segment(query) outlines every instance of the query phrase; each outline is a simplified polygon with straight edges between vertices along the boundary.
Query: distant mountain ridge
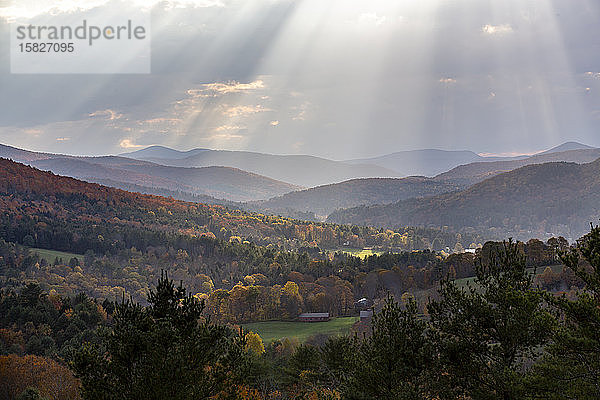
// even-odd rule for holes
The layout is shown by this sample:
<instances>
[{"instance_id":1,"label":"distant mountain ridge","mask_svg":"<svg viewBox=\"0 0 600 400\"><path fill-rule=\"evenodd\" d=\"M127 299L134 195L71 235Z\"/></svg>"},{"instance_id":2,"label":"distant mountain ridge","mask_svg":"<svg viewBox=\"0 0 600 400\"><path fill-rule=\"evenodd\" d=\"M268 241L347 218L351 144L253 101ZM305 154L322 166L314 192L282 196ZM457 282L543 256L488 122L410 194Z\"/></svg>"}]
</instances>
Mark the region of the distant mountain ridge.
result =
<instances>
[{"instance_id":1,"label":"distant mountain ridge","mask_svg":"<svg viewBox=\"0 0 600 400\"><path fill-rule=\"evenodd\" d=\"M388 204L414 197L425 197L460 190L489 178L527 165L558 161L588 163L600 157L600 150L574 142L569 142L530 157L484 157L468 151L423 150L397 153L375 158L392 162L404 156L403 163L414 164L417 172L432 172L431 168L439 168L440 162L452 165L464 160L484 160L457 166L432 178L422 177L399 178L400 174L380 166L361 164L348 164L316 157L297 155L274 155L250 152L222 151L198 148L186 151L175 150L162 146L153 146L120 156L85 157L36 152L0 145L0 156L65 175L125 189L129 188L146 193L170 196L184 200L201 201L212 204L230 204L258 211L304 218L316 218L309 213L326 216L338 208L350 208L362 205ZM253 172L246 172L250 169L296 180L313 189L308 189ZM229 165L245 166L243 170ZM323 181L331 183L311 185ZM202 167L185 167L198 164Z\"/></svg>"},{"instance_id":2,"label":"distant mountain ridge","mask_svg":"<svg viewBox=\"0 0 600 400\"><path fill-rule=\"evenodd\" d=\"M570 141L545 151L534 154L538 156L540 155L544 155L553 153L557 153L576 150L588 150L595 149L594 147L579 143L578 142Z\"/></svg>"},{"instance_id":3,"label":"distant mountain ridge","mask_svg":"<svg viewBox=\"0 0 600 400\"><path fill-rule=\"evenodd\" d=\"M419 199L412 199L388 205L365 206L337 211L330 215L327 222L389 227L402 226L444 227L465 232L479 231L499 238L511 236L523 240L535 237L542 238L561 235L571 239L578 238L589 229L589 224L600 219L600 158L592 163L582 164L559 162L530 165L489 178L463 191Z\"/></svg>"},{"instance_id":4,"label":"distant mountain ridge","mask_svg":"<svg viewBox=\"0 0 600 400\"><path fill-rule=\"evenodd\" d=\"M137 159L153 158L164 159L180 159L196 155L206 151L211 151L208 149L198 148L185 151L176 150L168 147L156 145L144 148L136 151L125 153L120 154L120 156Z\"/></svg>"},{"instance_id":5,"label":"distant mountain ridge","mask_svg":"<svg viewBox=\"0 0 600 400\"><path fill-rule=\"evenodd\" d=\"M39 153L18 149L10 146L0 145L0 156L59 174L98 183L115 182L120 185L136 185L145 187L147 193L153 188L158 189L151 194L161 194L165 190L173 193L182 192L181 199L196 195L205 196L207 201L212 197L234 201L246 201L267 199L300 189L301 187L233 168L215 166L203 168L179 168L165 166L146 161L116 156L90 157L79 157L45 153ZM223 201L214 201L215 205Z\"/></svg>"},{"instance_id":6,"label":"distant mountain ridge","mask_svg":"<svg viewBox=\"0 0 600 400\"><path fill-rule=\"evenodd\" d=\"M600 149L591 148L558 152L545 152L523 159L518 160L487 162L479 162L459 166L449 171L436 176L434 179L438 181L451 181L465 185L472 185L499 174L517 169L528 165L555 162L572 162L582 164L593 162L600 157Z\"/></svg>"},{"instance_id":7,"label":"distant mountain ridge","mask_svg":"<svg viewBox=\"0 0 600 400\"><path fill-rule=\"evenodd\" d=\"M211 150L204 150L183 158L168 158L146 157L147 153L143 151L125 154L126 156L148 161L167 166L186 167L226 166L243 170L300 186L311 187L342 182L350 179L378 177L399 177L399 173L378 166L370 165L353 165L308 155L277 155L245 151Z\"/></svg>"},{"instance_id":8,"label":"distant mountain ridge","mask_svg":"<svg viewBox=\"0 0 600 400\"><path fill-rule=\"evenodd\" d=\"M519 161L530 158L526 155L513 157L483 156L469 150L455 151L432 149L402 151L371 158L365 158L342 161L336 161L308 155L278 155L247 151L214 150L201 148L184 151L175 150L162 146L149 146L151 147L120 155L125 157L148 161L167 166L186 167L224 166L236 168L308 188L333 184L361 178L399 178L411 176L434 177L460 166L474 163ZM568 142L536 155L547 155L560 152L593 149L592 147L575 142Z\"/></svg>"},{"instance_id":9,"label":"distant mountain ridge","mask_svg":"<svg viewBox=\"0 0 600 400\"><path fill-rule=\"evenodd\" d=\"M464 189L464 187L450 182L436 181L430 178L420 177L411 177L407 178L375 178L355 179L336 184L322 186L289 193L269 200L249 203L248 206L266 213L285 214L291 210L303 212L313 212L320 216L326 216L337 209L354 207L360 205L387 204L411 198L429 196Z\"/></svg>"},{"instance_id":10,"label":"distant mountain ridge","mask_svg":"<svg viewBox=\"0 0 600 400\"><path fill-rule=\"evenodd\" d=\"M372 158L357 159L345 161L348 163L355 164L371 164L386 168L395 171L403 176L434 176L446 171L458 165L481 161L486 159L471 151L449 151L433 149L423 149L425 150L403 151Z\"/></svg>"},{"instance_id":11,"label":"distant mountain ridge","mask_svg":"<svg viewBox=\"0 0 600 400\"><path fill-rule=\"evenodd\" d=\"M464 189L487 178L528 165L557 161L575 162L580 164L592 162L600 157L600 150L574 142L569 142L533 156L523 156L514 158L498 157L481 157L471 152L456 152L473 158L477 157L486 160L459 166L434 178L419 177L401 178L367 178L350 180L336 184L326 185L291 193L265 201L251 203L249 207L263 212L287 215L295 215L294 211L305 213L313 212L320 216L326 216L335 210L341 208L350 208L362 205L387 204L411 198L432 196ZM425 150L411 154L446 154L449 152L433 150Z\"/></svg>"},{"instance_id":12,"label":"distant mountain ridge","mask_svg":"<svg viewBox=\"0 0 600 400\"><path fill-rule=\"evenodd\" d=\"M471 151L453 151L434 149L426 149L422 150L403 151L377 157L358 159L345 161L349 163L357 163L377 165L397 172L405 176L415 176L413 175L433 177L448 171L459 166L473 163L490 162L502 162L517 161L529 158L531 156L516 156L512 157L492 156L483 156ZM576 142L568 142L561 145L545 151L535 154L534 156L577 150L589 150L595 148Z\"/></svg>"}]
</instances>

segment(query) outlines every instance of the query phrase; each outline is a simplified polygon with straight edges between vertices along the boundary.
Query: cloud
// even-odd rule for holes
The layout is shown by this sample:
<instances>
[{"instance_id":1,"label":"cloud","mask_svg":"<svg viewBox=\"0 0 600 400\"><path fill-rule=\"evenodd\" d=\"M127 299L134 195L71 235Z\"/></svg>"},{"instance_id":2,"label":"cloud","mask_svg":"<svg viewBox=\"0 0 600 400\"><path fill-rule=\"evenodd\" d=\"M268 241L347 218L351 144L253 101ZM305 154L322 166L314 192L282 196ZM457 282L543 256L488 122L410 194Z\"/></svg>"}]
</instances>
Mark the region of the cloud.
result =
<instances>
[{"instance_id":1,"label":"cloud","mask_svg":"<svg viewBox=\"0 0 600 400\"><path fill-rule=\"evenodd\" d=\"M590 72L592 71L584 73L586 74L584 75L589 78L596 79L600 80L600 72Z\"/></svg>"},{"instance_id":2,"label":"cloud","mask_svg":"<svg viewBox=\"0 0 600 400\"><path fill-rule=\"evenodd\" d=\"M122 148L126 149L141 148L146 147L142 145L137 145L133 143L131 139L124 139L120 141L119 146Z\"/></svg>"},{"instance_id":3,"label":"cloud","mask_svg":"<svg viewBox=\"0 0 600 400\"><path fill-rule=\"evenodd\" d=\"M220 7L225 7L226 5L223 1L219 0L156 0L143 0L144 3L149 3L153 5L159 4L163 5L166 9L171 8L183 8L190 7L197 8Z\"/></svg>"},{"instance_id":4,"label":"cloud","mask_svg":"<svg viewBox=\"0 0 600 400\"><path fill-rule=\"evenodd\" d=\"M26 129L25 128L24 133L28 135L38 136L44 132L40 129L32 128L30 129Z\"/></svg>"},{"instance_id":5,"label":"cloud","mask_svg":"<svg viewBox=\"0 0 600 400\"><path fill-rule=\"evenodd\" d=\"M513 27L509 24L495 25L487 24L482 27L482 31L484 34L491 35L499 35L511 33L513 32Z\"/></svg>"},{"instance_id":6,"label":"cloud","mask_svg":"<svg viewBox=\"0 0 600 400\"><path fill-rule=\"evenodd\" d=\"M112 121L120 119L123 115L123 114L114 111L109 109L105 109L105 110L96 111L89 114L89 117L107 117L107 119Z\"/></svg>"},{"instance_id":7,"label":"cloud","mask_svg":"<svg viewBox=\"0 0 600 400\"><path fill-rule=\"evenodd\" d=\"M17 0L13 1L9 1L9 5L4 7L0 7L0 18L4 18L10 21L17 19L28 19L39 15L46 14L75 13L89 10L106 4L109 0L89 0L85 1L73 0L64 0L59 2L50 0L27 1L25 0Z\"/></svg>"},{"instance_id":8,"label":"cloud","mask_svg":"<svg viewBox=\"0 0 600 400\"><path fill-rule=\"evenodd\" d=\"M181 122L181 120L177 118L166 118L162 117L160 118L154 118L141 121L138 122L141 124L153 125L168 124L176 124L180 122Z\"/></svg>"},{"instance_id":9,"label":"cloud","mask_svg":"<svg viewBox=\"0 0 600 400\"><path fill-rule=\"evenodd\" d=\"M207 138L209 141L212 140L235 140L242 139L245 137L243 136L238 134L228 133L219 133L221 134L216 134L212 135Z\"/></svg>"},{"instance_id":10,"label":"cloud","mask_svg":"<svg viewBox=\"0 0 600 400\"><path fill-rule=\"evenodd\" d=\"M221 82L211 83L202 85L204 89L196 90L188 91L189 94L197 94L201 96L208 94L212 94L213 96L252 91L265 88L264 81L260 80L256 80L248 83L242 83L234 81L225 83Z\"/></svg>"},{"instance_id":11,"label":"cloud","mask_svg":"<svg viewBox=\"0 0 600 400\"><path fill-rule=\"evenodd\" d=\"M231 125L222 125L214 129L217 132L236 131L247 129L245 126Z\"/></svg>"},{"instance_id":12,"label":"cloud","mask_svg":"<svg viewBox=\"0 0 600 400\"><path fill-rule=\"evenodd\" d=\"M309 107L310 109L311 103L307 101L301 104L302 105L292 107L292 110L296 112L296 113L292 118L292 120L297 121L302 121L306 120L306 119L308 112Z\"/></svg>"},{"instance_id":13,"label":"cloud","mask_svg":"<svg viewBox=\"0 0 600 400\"><path fill-rule=\"evenodd\" d=\"M447 84L448 85L457 83L457 80L453 78L447 77L445 78L441 78L439 81L439 83Z\"/></svg>"},{"instance_id":14,"label":"cloud","mask_svg":"<svg viewBox=\"0 0 600 400\"><path fill-rule=\"evenodd\" d=\"M260 105L242 105L240 106L231 106L233 107L223 106L226 108L222 111L223 115L224 115L230 118L241 117L269 111L273 111Z\"/></svg>"}]
</instances>

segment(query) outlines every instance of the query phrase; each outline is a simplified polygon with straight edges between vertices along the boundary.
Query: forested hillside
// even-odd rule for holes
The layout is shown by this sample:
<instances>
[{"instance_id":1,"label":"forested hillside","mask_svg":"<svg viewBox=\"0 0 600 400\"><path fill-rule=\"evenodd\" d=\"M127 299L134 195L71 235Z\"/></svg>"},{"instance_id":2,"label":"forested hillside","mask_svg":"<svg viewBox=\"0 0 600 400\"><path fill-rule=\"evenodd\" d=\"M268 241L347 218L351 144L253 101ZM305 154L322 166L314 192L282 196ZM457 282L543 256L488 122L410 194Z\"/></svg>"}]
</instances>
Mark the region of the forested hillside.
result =
<instances>
[{"instance_id":1,"label":"forested hillside","mask_svg":"<svg viewBox=\"0 0 600 400\"><path fill-rule=\"evenodd\" d=\"M393 398L405 392L421 400L449 391L451 398L478 393L539 393L549 387L542 369L562 366L552 358L566 347L560 336L549 348L554 320L538 287L565 293L565 305L586 303L567 303L587 281L576 260L556 271L550 268L570 246L565 239L506 244L489 242L474 254L454 254L449 257L427 250L373 255L363 259L341 253L321 252L316 243L345 240L407 245L417 239L415 231L397 232L347 226L308 223L122 191L55 175L4 159L0 161L0 355L0 388L12 396L38 395L92 399L111 393L112 398L137 398L148 390L168 396L173 393L183 399L195 393L222 399L315 398L353 398L353 392L365 398ZM264 345L259 335L233 328L248 321L293 320L302 312L328 312L332 317L355 315L363 296L378 305L372 328L356 325L366 334L334 338L311 336L304 345L283 338ZM40 255L32 246L74 252L69 260ZM474 361L466 365L451 358L456 346L466 346L460 354L473 354ZM484 390L469 380L475 372L492 387ZM544 348L544 359L531 368L533 352ZM135 360L137 374L122 373L129 360ZM493 369L485 370L478 358L494 358ZM464 240L461 236L433 230L440 242L447 234L454 240ZM587 394L594 390L587 375L580 379ZM523 371L504 380L498 369ZM517 350L513 357L497 357L505 348ZM547 267L540 276L530 273L532 267ZM461 290L465 278L474 283ZM253 235L232 235L244 229ZM446 379L461 379L460 386ZM499 348L486 346L492 340ZM52 386L59 378L64 385Z\"/></svg>"},{"instance_id":2,"label":"forested hillside","mask_svg":"<svg viewBox=\"0 0 600 400\"><path fill-rule=\"evenodd\" d=\"M111 226L126 230L135 228L143 231L188 235L192 237L203 236L228 240L247 240L258 245L273 245L288 249L319 247L323 249L336 249L342 246L358 248L369 246L400 250L429 249L436 239L444 247L453 247L457 242L457 235L447 230L416 229L404 227L398 231L310 222L246 212L220 206L186 202L161 197L128 192L59 176L6 160L0 160L0 203L3 221L13 221L2 225L5 238L21 243L26 235L34 237L34 246L82 253L92 246L108 249L122 241L120 236L115 236L115 241L93 239L93 244L75 233L80 229L87 231L96 230L104 237L116 235ZM64 236L54 235L52 240L48 239L47 231L60 228L52 228L52 222L58 219L73 226L81 226L64 232ZM460 236L462 246L482 242L478 236ZM96 225L88 225L87 221L94 221Z\"/></svg>"},{"instance_id":3,"label":"forested hillside","mask_svg":"<svg viewBox=\"0 0 600 400\"><path fill-rule=\"evenodd\" d=\"M58 176L6 160L0 160L0 237L4 246L2 279L5 285L17 287L24 281L35 280L60 293L75 294L81 290L95 297L112 298L126 292L142 300L150 282L157 279L161 269L169 270L173 277L187 283L194 292L212 296L210 304L219 299L217 289L223 289L231 301L243 293L238 306L231 305L228 312L215 311L215 317L231 319L267 319L276 316L294 317L299 310L327 308L335 315L346 313L351 307L356 296L386 288L399 293L413 286L430 288L439 277L439 256L429 251L376 256L363 260L340 253L322 252L322 248L336 248L351 244L355 246L376 245L383 249L409 250L426 249L434 242L438 247L459 246L460 242L478 239L440 231L406 229L401 232L306 222L229 210L220 206L211 206L128 192ZM66 251L84 256L71 260L41 259L28 252L27 247ZM242 311L238 308L248 304L244 296L252 294L261 298L265 307ZM376 284L368 276L378 269L390 269L389 278ZM293 294L294 301L288 304L280 299L283 288ZM248 291L247 287L262 287L259 291Z\"/></svg>"},{"instance_id":4,"label":"forested hillside","mask_svg":"<svg viewBox=\"0 0 600 400\"><path fill-rule=\"evenodd\" d=\"M430 196L463 189L463 186L441 181L436 181L429 178L417 177L401 178L403 179L383 178L356 179L336 184L321 186L314 188L289 193L266 201L250 203L246 206L254 207L268 213L284 213L289 210L305 212L312 212L320 216L327 216L336 209L354 207L360 205L387 204L411 198Z\"/></svg>"},{"instance_id":5,"label":"forested hillside","mask_svg":"<svg viewBox=\"0 0 600 400\"><path fill-rule=\"evenodd\" d=\"M587 148L587 149L568 150L556 152L546 152L526 158L515 160L506 160L489 162L475 162L459 166L436 176L435 180L442 182L452 181L458 184L471 185L502 173L511 171L528 165L539 164L554 162L571 162L579 164L591 163L600 157L600 149ZM558 148L570 149L569 143L558 147Z\"/></svg>"},{"instance_id":6,"label":"forested hillside","mask_svg":"<svg viewBox=\"0 0 600 400\"><path fill-rule=\"evenodd\" d=\"M23 150L9 146L0 145L0 156L58 174L97 183L112 182L118 186L135 185L156 189L156 195L162 190L182 193L181 197L196 195L208 196L235 201L263 200L297 190L301 187L237 169L219 166L208 166L204 168L181 168L165 166L146 161L114 156L92 157L77 157L58 154L40 153Z\"/></svg>"},{"instance_id":7,"label":"forested hillside","mask_svg":"<svg viewBox=\"0 0 600 400\"><path fill-rule=\"evenodd\" d=\"M501 237L513 237L525 240L532 237L565 236L573 240L582 235L592 222L600 219L600 160L588 164L552 163L529 166L491 178L462 191L423 199L413 199L383 206L366 206L335 212L328 218L329 222L359 224L392 228L398 226L407 225L439 228L445 226L457 231L466 232L478 231Z\"/></svg>"}]
</instances>

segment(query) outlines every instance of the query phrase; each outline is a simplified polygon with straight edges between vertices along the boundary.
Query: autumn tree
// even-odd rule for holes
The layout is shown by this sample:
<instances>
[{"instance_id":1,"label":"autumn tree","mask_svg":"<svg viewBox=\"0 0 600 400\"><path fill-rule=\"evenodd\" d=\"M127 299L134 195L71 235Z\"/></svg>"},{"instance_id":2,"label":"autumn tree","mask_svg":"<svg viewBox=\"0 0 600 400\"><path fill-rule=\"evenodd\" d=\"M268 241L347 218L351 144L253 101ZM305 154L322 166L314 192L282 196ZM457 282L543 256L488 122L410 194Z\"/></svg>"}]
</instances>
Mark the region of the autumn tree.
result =
<instances>
[{"instance_id":1,"label":"autumn tree","mask_svg":"<svg viewBox=\"0 0 600 400\"><path fill-rule=\"evenodd\" d=\"M37 398L32 396L36 393L42 398L53 400L74 400L79 399L78 387L79 383L68 368L51 359L30 355L22 357L12 354L7 356L0 356L0 400L10 400L18 397L27 398Z\"/></svg>"},{"instance_id":2,"label":"autumn tree","mask_svg":"<svg viewBox=\"0 0 600 400\"><path fill-rule=\"evenodd\" d=\"M246 349L253 352L255 355L260 355L266 352L264 346L263 341L259 334L254 332L247 332L245 338L246 336Z\"/></svg>"}]
</instances>

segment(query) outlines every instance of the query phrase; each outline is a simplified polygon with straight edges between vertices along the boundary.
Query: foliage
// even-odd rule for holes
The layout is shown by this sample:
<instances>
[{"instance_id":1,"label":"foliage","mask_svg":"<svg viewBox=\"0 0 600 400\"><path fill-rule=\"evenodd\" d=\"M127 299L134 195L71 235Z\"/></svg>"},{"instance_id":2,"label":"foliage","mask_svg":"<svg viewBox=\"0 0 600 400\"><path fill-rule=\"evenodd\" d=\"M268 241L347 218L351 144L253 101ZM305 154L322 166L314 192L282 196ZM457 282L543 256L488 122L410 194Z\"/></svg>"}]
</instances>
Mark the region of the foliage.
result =
<instances>
[{"instance_id":1,"label":"foliage","mask_svg":"<svg viewBox=\"0 0 600 400\"><path fill-rule=\"evenodd\" d=\"M438 375L440 384L433 389L442 398L459 398L464 395L474 399L522 398L525 392L524 372L536 357L539 347L547 343L554 320L545 307L543 294L532 286L532 276L527 272L525 258L516 243L506 241L500 251L491 253L487 262L480 262L477 268L476 287L461 289L451 280L442 281L439 300L431 302L428 309L440 357Z\"/></svg>"},{"instance_id":2,"label":"foliage","mask_svg":"<svg viewBox=\"0 0 600 400\"><path fill-rule=\"evenodd\" d=\"M82 294L69 298L60 296L55 293L46 294L36 283L30 283L17 292L10 290L0 290L0 354L6 354L13 353L18 355L31 354L69 360L75 349L79 348L84 342L92 342L96 340L96 327L107 320L107 315L101 304Z\"/></svg>"},{"instance_id":3,"label":"foliage","mask_svg":"<svg viewBox=\"0 0 600 400\"><path fill-rule=\"evenodd\" d=\"M263 354L265 351L263 341L259 334L250 331L250 332L246 333L245 337L246 341L246 349L253 352L254 354L259 355Z\"/></svg>"},{"instance_id":4,"label":"foliage","mask_svg":"<svg viewBox=\"0 0 600 400\"><path fill-rule=\"evenodd\" d=\"M25 399L73 400L79 399L78 387L79 383L67 368L53 360L33 355L21 356L12 354L7 356L0 356L0 400L11 400L16 398Z\"/></svg>"},{"instance_id":5,"label":"foliage","mask_svg":"<svg viewBox=\"0 0 600 400\"><path fill-rule=\"evenodd\" d=\"M426 249L436 236L445 236L436 230L413 229L406 228L399 232L366 227L337 225L298 220L228 209L222 206L183 202L169 198L133 193L67 178L40 171L5 159L0 159L0 208L3 212L0 222L0 238L29 246L81 254L89 250L103 254L133 247L143 249L159 240L171 244L176 240L172 235L215 238L227 241L232 237L239 237L258 245L270 245L290 250L305 248L339 248L345 244L353 247L380 246L402 250Z\"/></svg>"},{"instance_id":6,"label":"foliage","mask_svg":"<svg viewBox=\"0 0 600 400\"><path fill-rule=\"evenodd\" d=\"M565 297L553 299L553 303L559 310L564 323L558 326L553 337L553 342L547 349L543 362L536 367L532 380L540 397L555 399L571 398L592 399L600 397L600 237L600 227L592 227L591 232L578 242L577 248L563 254L563 261L585 284L584 289L578 293L576 300L570 300Z\"/></svg>"},{"instance_id":7,"label":"foliage","mask_svg":"<svg viewBox=\"0 0 600 400\"><path fill-rule=\"evenodd\" d=\"M479 233L491 238L514 237L525 241L532 236L545 236L550 232L574 238L584 235L586 223L597 218L600 199L600 159L588 164L560 163L550 163L528 166L495 176L461 191L423 198L410 199L391 204L363 206L337 211L330 215L326 221L333 223L365 225L394 229L401 226L445 227L461 234Z\"/></svg>"},{"instance_id":8,"label":"foliage","mask_svg":"<svg viewBox=\"0 0 600 400\"><path fill-rule=\"evenodd\" d=\"M424 384L426 371L431 367L434 357L427 323L418 317L417 308L414 301L409 301L404 309L389 296L383 308L375 317L373 322L372 333L366 340L355 345L356 356L350 363L351 367L349 376L342 384L344 398L351 399L423 399L427 398Z\"/></svg>"},{"instance_id":9,"label":"foliage","mask_svg":"<svg viewBox=\"0 0 600 400\"><path fill-rule=\"evenodd\" d=\"M78 351L71 367L82 382L83 399L137 399L141 398L172 399L207 398L217 395L232 388L231 384L241 383L236 373L244 366L245 339L228 328L212 324L202 320L203 304L194 297L188 295L181 286L176 288L166 275L159 280L156 290L151 292L148 298L149 306L145 308L130 301L124 301L118 305L114 315L114 324L103 333L101 345L87 345Z\"/></svg>"}]
</instances>

